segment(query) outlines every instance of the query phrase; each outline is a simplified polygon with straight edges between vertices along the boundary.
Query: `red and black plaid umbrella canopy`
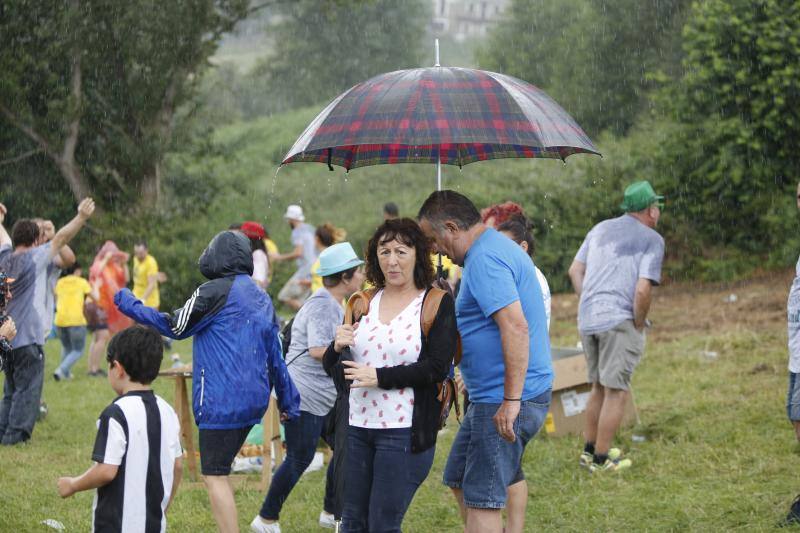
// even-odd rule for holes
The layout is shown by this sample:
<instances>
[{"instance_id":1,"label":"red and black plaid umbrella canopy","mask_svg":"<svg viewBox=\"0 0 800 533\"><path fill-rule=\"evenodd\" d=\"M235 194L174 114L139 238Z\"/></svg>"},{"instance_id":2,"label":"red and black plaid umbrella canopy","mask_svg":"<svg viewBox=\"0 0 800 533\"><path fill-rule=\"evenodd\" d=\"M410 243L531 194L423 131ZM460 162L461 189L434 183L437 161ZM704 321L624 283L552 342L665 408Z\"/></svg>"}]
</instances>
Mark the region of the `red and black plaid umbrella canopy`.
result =
<instances>
[{"instance_id":1,"label":"red and black plaid umbrella canopy","mask_svg":"<svg viewBox=\"0 0 800 533\"><path fill-rule=\"evenodd\" d=\"M440 163L460 166L477 161L505 158L564 158L575 153L599 154L589 138L577 124L556 102L535 86L510 76L480 70L446 67L433 67L396 71L380 75L355 86L335 99L314 119L287 154L281 163L318 162L341 166L348 170L368 165L406 163Z\"/></svg>"}]
</instances>

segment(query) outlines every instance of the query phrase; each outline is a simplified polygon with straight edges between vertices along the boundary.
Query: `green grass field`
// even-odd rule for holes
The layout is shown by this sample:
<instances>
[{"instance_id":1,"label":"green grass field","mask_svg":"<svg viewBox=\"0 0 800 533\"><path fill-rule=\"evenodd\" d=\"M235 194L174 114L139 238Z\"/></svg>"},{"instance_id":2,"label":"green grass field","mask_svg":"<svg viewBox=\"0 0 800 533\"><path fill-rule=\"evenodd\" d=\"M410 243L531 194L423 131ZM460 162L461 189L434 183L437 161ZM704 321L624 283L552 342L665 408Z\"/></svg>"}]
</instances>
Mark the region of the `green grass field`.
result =
<instances>
[{"instance_id":1,"label":"green grass field","mask_svg":"<svg viewBox=\"0 0 800 533\"><path fill-rule=\"evenodd\" d=\"M784 304L790 276L785 272L769 278L728 287L673 286L660 291L653 305L653 327L645 358L633 380L641 425L621 432L618 442L634 461L634 467L623 474L593 477L577 466L580 438L537 438L527 449L523 465L530 487L527 521L528 531L769 530L783 517L800 486L794 471L798 462L798 448L785 414L786 361ZM50 517L63 522L69 532L89 529L92 493L83 493L64 501L57 496L55 482L59 475L77 475L89 466L97 414L115 397L105 380L85 376L85 358L78 363L75 381L56 383L50 377L61 348L52 340L47 346L47 370L44 398L51 410L46 420L37 424L31 444L0 449L0 532L46 530L39 522ZM439 481L456 425L453 421L438 443L435 465L408 512L403 529L410 532L460 531L459 515L448 492ZM323 496L324 474L317 471L303 478L287 502L280 520L283 531L315 531ZM214 525L202 484L184 482L168 517L171 531L214 531ZM553 345L574 345L577 340L574 323L575 301L571 295L554 298ZM235 492L241 526L244 531L263 500L254 475ZM172 401L172 383L161 379L154 386L165 399ZM191 344L183 342L176 348L187 359ZM646 435L646 442L632 444L633 433ZM723 303L731 291L738 295L736 303ZM711 350L719 355L711 359L702 354Z\"/></svg>"}]
</instances>

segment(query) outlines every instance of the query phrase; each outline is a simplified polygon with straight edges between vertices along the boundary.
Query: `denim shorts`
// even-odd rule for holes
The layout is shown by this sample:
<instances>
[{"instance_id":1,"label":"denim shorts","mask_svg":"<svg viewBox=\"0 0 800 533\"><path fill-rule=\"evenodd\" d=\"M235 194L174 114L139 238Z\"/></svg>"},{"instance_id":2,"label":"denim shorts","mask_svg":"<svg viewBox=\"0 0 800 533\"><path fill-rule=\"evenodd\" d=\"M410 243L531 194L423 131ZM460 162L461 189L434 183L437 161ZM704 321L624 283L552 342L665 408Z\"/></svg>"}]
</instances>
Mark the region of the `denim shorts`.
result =
<instances>
[{"instance_id":1,"label":"denim shorts","mask_svg":"<svg viewBox=\"0 0 800 533\"><path fill-rule=\"evenodd\" d=\"M792 421L800 421L800 379L798 379L800 374L789 372L789 382L786 405L788 418Z\"/></svg>"},{"instance_id":2,"label":"denim shorts","mask_svg":"<svg viewBox=\"0 0 800 533\"><path fill-rule=\"evenodd\" d=\"M521 462L525 447L540 429L547 414L551 398L550 390L530 400L521 402L520 414L514 424L516 439L513 443L505 441L496 430L493 418L501 404L495 403L471 403L454 441L444 470L443 483L449 487L462 489L465 506L473 508L502 509L506 505L507 487L520 480Z\"/></svg>"}]
</instances>

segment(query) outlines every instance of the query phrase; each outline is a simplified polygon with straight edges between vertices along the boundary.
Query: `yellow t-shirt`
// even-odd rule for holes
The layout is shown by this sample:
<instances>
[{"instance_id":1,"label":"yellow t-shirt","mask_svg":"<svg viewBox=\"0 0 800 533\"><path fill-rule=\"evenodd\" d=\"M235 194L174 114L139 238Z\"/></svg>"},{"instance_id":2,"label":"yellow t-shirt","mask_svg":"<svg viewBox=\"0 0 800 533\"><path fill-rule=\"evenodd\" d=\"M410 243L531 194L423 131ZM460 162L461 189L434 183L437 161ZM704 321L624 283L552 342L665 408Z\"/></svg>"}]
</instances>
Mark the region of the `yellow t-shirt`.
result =
<instances>
[{"instance_id":1,"label":"yellow t-shirt","mask_svg":"<svg viewBox=\"0 0 800 533\"><path fill-rule=\"evenodd\" d=\"M152 275L157 275L159 271L157 261L149 254L141 262L135 256L133 260L133 293L137 298L142 299L146 291L148 283L148 277ZM154 289L143 303L149 307L158 308L160 304L160 296L157 281Z\"/></svg>"},{"instance_id":2,"label":"yellow t-shirt","mask_svg":"<svg viewBox=\"0 0 800 533\"><path fill-rule=\"evenodd\" d=\"M268 238L263 239L263 243L264 242L268 257L279 253L279 250L277 246L274 241ZM268 282L272 281L273 274L272 261L270 260L268 276Z\"/></svg>"},{"instance_id":3,"label":"yellow t-shirt","mask_svg":"<svg viewBox=\"0 0 800 533\"><path fill-rule=\"evenodd\" d=\"M56 299L56 312L54 323L57 327L67 327L86 326L87 322L83 313L84 302L86 295L91 294L91 287L86 279L73 275L68 275L59 279L57 283L54 291Z\"/></svg>"},{"instance_id":4,"label":"yellow t-shirt","mask_svg":"<svg viewBox=\"0 0 800 533\"><path fill-rule=\"evenodd\" d=\"M453 267L455 266L453 262L446 255L442 254L441 256L442 262L442 268L445 273L452 271ZM438 254L432 252L431 257L431 261L434 268L435 273L438 266Z\"/></svg>"},{"instance_id":5,"label":"yellow t-shirt","mask_svg":"<svg viewBox=\"0 0 800 533\"><path fill-rule=\"evenodd\" d=\"M312 276L310 290L313 295L318 289L323 288L322 277L317 274L317 271L320 267L320 261L318 257L311 268L311 272Z\"/></svg>"}]
</instances>

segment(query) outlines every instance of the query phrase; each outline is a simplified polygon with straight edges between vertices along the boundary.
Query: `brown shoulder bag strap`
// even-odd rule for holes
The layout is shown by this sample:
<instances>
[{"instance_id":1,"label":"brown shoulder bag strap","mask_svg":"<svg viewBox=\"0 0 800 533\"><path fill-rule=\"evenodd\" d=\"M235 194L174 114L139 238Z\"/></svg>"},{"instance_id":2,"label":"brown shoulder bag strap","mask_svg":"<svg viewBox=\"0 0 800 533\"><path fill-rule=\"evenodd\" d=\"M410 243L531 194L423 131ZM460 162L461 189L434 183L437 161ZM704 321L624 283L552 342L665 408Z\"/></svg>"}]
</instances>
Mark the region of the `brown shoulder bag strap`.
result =
<instances>
[{"instance_id":1,"label":"brown shoulder bag strap","mask_svg":"<svg viewBox=\"0 0 800 533\"><path fill-rule=\"evenodd\" d=\"M447 293L443 290L438 288L432 287L427 292L424 297L421 313L421 327L423 336L427 338L440 306L443 296Z\"/></svg>"},{"instance_id":2,"label":"brown shoulder bag strap","mask_svg":"<svg viewBox=\"0 0 800 533\"><path fill-rule=\"evenodd\" d=\"M438 312L442 299L447 291L432 286L424 297L421 314L421 326L423 335L426 339ZM453 361L456 366L459 365L462 357L462 345L460 335L457 335L456 351L453 356Z\"/></svg>"}]
</instances>

